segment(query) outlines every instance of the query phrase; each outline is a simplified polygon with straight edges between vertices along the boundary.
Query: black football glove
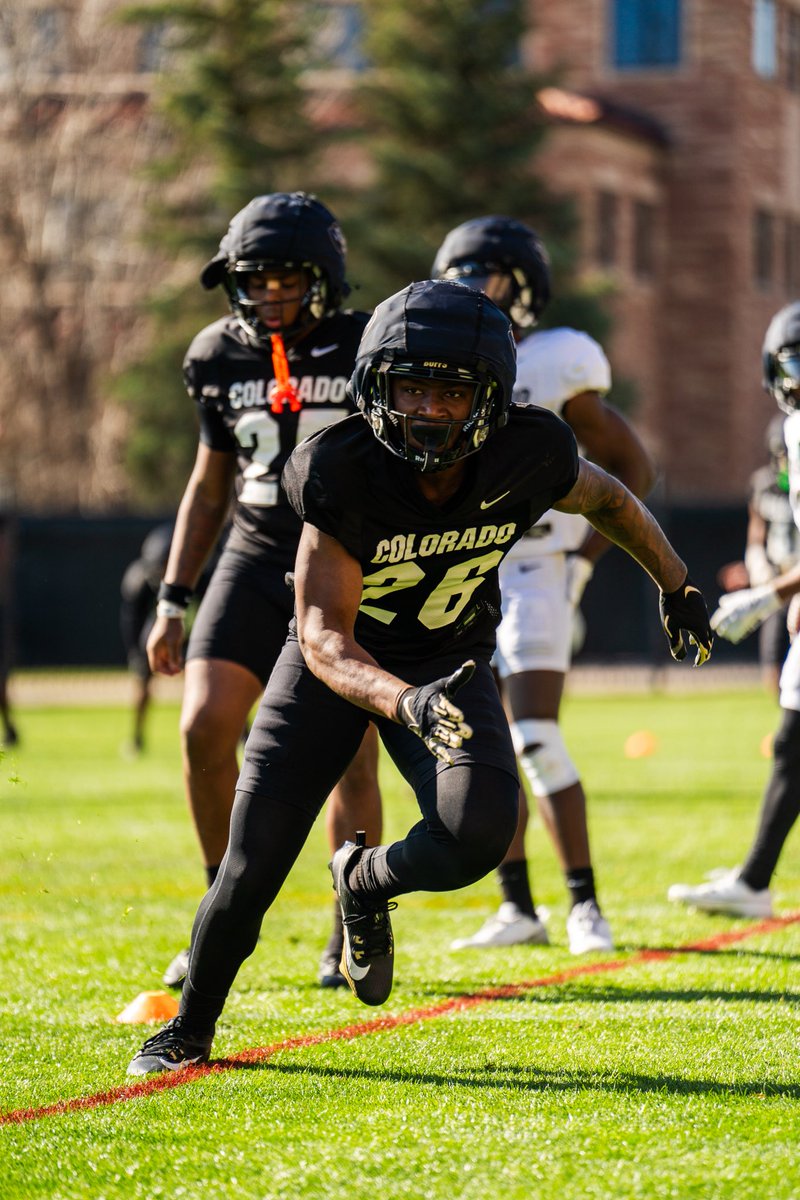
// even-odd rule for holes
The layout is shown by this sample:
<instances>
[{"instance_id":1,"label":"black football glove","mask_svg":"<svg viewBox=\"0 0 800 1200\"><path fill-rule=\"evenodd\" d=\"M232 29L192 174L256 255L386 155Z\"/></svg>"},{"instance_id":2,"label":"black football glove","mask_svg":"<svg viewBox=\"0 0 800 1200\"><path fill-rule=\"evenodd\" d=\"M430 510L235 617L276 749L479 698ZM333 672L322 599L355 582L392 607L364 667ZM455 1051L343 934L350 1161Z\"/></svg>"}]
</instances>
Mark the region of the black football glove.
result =
<instances>
[{"instance_id":1,"label":"black football glove","mask_svg":"<svg viewBox=\"0 0 800 1200\"><path fill-rule=\"evenodd\" d=\"M472 728L465 722L463 713L452 701L452 697L473 675L476 662L469 660L449 676L419 687L408 688L400 696L397 707L397 719L421 738L434 756L446 763L452 763L451 749L458 749L464 740L472 737Z\"/></svg>"},{"instance_id":2,"label":"black football glove","mask_svg":"<svg viewBox=\"0 0 800 1200\"><path fill-rule=\"evenodd\" d=\"M689 634L689 644L698 647L694 665L702 665L710 656L714 640L704 599L700 591L688 576L676 591L660 594L660 613L662 625L669 641L672 657L679 661L686 657L686 648L682 630Z\"/></svg>"}]
</instances>

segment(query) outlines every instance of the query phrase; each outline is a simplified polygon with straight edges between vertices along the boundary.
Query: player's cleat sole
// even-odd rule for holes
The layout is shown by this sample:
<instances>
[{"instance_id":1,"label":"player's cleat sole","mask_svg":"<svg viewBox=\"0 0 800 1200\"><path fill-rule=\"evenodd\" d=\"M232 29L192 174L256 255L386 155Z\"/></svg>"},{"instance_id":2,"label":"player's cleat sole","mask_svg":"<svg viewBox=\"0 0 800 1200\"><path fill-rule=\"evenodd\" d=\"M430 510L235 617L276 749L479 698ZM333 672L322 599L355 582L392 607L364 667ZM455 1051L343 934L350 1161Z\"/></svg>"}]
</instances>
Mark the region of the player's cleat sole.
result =
<instances>
[{"instance_id":1,"label":"player's cleat sole","mask_svg":"<svg viewBox=\"0 0 800 1200\"><path fill-rule=\"evenodd\" d=\"M524 944L549 945L548 934L543 921L538 916L531 916L525 913L510 901L504 901L494 915L489 918L472 937L456 939L451 943L451 949L456 950L476 948L493 948Z\"/></svg>"},{"instance_id":2,"label":"player's cleat sole","mask_svg":"<svg viewBox=\"0 0 800 1200\"><path fill-rule=\"evenodd\" d=\"M348 982L340 970L341 950L326 949L321 957L318 974L318 985L323 988L330 988L349 987Z\"/></svg>"},{"instance_id":3,"label":"player's cleat sole","mask_svg":"<svg viewBox=\"0 0 800 1200\"><path fill-rule=\"evenodd\" d=\"M355 844L347 840L335 853L329 867L332 875L334 888L341 908L344 940L340 968L342 974L354 995L364 1003L373 1006L383 1004L391 993L393 978L394 945L389 910L395 906L388 903L370 904L362 900L353 893L346 882L348 874L364 848L363 834L359 833Z\"/></svg>"},{"instance_id":4,"label":"player's cleat sole","mask_svg":"<svg viewBox=\"0 0 800 1200\"><path fill-rule=\"evenodd\" d=\"M188 970L190 950L187 948L180 951L173 959L165 971L162 980L163 984L168 987L176 989L181 989L184 983Z\"/></svg>"},{"instance_id":5,"label":"player's cleat sole","mask_svg":"<svg viewBox=\"0 0 800 1200\"><path fill-rule=\"evenodd\" d=\"M567 933L570 952L575 955L613 950L614 944L609 926L594 900L586 900L574 906L567 917Z\"/></svg>"},{"instance_id":6,"label":"player's cleat sole","mask_svg":"<svg viewBox=\"0 0 800 1200\"><path fill-rule=\"evenodd\" d=\"M674 883L668 890L668 901L682 904L703 911L741 917L770 917L773 913L772 897L769 889L757 890L751 888L740 879L736 870L716 877L707 883L695 886Z\"/></svg>"},{"instance_id":7,"label":"player's cleat sole","mask_svg":"<svg viewBox=\"0 0 800 1200\"><path fill-rule=\"evenodd\" d=\"M131 1061L127 1070L128 1075L138 1076L169 1071L175 1072L208 1062L215 1030L199 1031L190 1029L182 1016L176 1016L165 1025L162 1030L146 1041Z\"/></svg>"}]
</instances>

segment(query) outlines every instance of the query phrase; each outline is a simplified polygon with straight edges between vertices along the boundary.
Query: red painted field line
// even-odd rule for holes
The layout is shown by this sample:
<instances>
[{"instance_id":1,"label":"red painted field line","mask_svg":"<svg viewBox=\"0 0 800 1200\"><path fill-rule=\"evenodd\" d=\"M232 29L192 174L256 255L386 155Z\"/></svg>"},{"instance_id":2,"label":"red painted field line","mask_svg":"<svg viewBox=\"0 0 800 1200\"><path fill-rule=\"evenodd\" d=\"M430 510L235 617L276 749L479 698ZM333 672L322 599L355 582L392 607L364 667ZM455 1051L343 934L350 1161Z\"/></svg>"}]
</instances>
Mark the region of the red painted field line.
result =
<instances>
[{"instance_id":1,"label":"red painted field line","mask_svg":"<svg viewBox=\"0 0 800 1200\"><path fill-rule=\"evenodd\" d=\"M269 1046L251 1048L229 1058L216 1060L204 1066L190 1068L173 1074L162 1074L139 1083L118 1087L108 1091L61 1101L37 1108L15 1110L0 1114L0 1125L17 1124L130 1100L184 1085L203 1077L265 1061L279 1053L339 1040L348 1040L405 1026L501 999L508 999L538 988L558 985L573 979L596 974L616 972L641 962L657 961L692 952L713 952L761 934L773 932L800 921L799 911L785 916L768 919L753 925L720 933L706 939L672 948L642 950L625 959L585 963L534 979L453 997L427 1007L411 1009L406 1012L312 1034L295 1036Z\"/></svg>"}]
</instances>

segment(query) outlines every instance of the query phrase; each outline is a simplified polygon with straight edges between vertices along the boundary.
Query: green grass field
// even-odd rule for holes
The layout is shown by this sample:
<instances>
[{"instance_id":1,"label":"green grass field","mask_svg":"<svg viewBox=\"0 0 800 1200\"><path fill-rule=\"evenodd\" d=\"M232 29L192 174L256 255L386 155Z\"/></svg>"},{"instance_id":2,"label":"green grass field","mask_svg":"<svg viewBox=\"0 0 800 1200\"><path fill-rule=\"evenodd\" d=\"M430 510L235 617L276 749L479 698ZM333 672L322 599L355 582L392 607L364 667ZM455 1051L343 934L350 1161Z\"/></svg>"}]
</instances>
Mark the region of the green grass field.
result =
<instances>
[{"instance_id":1,"label":"green grass field","mask_svg":"<svg viewBox=\"0 0 800 1200\"><path fill-rule=\"evenodd\" d=\"M351 1038L300 1045L301 1038L441 1004L451 998L592 964L566 951L564 890L541 825L529 835L537 899L552 909L550 947L452 953L450 939L471 932L498 901L492 878L461 893L402 898L395 914L397 986L383 1010L366 1009L348 994L323 992L314 983L332 900L321 821L266 922L258 949L241 972L218 1031L213 1053L220 1058L294 1039L295 1044L247 1068L208 1074L178 1087L121 1102L113 1097L147 1028L116 1024L114 1018L137 993L160 987L160 972L187 937L203 878L180 786L176 708L162 704L153 714L148 754L130 763L119 757L130 719L124 709L32 709L18 713L23 745L0 762L1 1111L7 1113L110 1092L110 1102L0 1128L0 1198L308 1198L465 1200L639 1197L782 1200L800 1197L799 923L749 935L753 923L687 913L666 903L667 886L737 862L749 843L768 768L759 743L778 723L775 701L756 690L736 693L568 698L563 724L590 791L590 814L601 897L617 938L616 967ZM779 913L800 912L800 830L794 831L774 882ZM416 816L409 790L384 762L388 835L401 834ZM685 946L731 930L748 935L718 949L643 960L639 950ZM654 755L633 761L622 754L627 735L643 728L658 738Z\"/></svg>"}]
</instances>

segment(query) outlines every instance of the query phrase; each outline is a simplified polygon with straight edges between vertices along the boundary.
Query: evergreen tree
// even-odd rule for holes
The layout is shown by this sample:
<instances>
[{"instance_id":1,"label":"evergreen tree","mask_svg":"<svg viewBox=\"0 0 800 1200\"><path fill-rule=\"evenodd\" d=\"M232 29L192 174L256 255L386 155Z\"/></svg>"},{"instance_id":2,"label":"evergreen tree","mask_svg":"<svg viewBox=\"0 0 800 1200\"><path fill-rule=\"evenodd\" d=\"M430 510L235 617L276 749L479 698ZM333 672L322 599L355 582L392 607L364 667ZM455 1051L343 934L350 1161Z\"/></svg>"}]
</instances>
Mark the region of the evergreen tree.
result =
<instances>
[{"instance_id":1,"label":"evergreen tree","mask_svg":"<svg viewBox=\"0 0 800 1200\"><path fill-rule=\"evenodd\" d=\"M314 61L310 32L317 28L318 5L312 0L164 0L158 3L125 8L120 18L162 35L164 61L153 103L164 130L164 153L151 165L150 243L168 261L161 277L167 282L154 293L148 310L149 351L112 384L114 394L133 413L134 425L128 448L128 467L139 490L141 504L156 509L172 505L181 494L192 463L196 444L196 427L181 379L181 362L194 333L227 310L221 293L203 294L197 279L200 267L214 251L233 214L259 193L314 188L313 171L320 138L308 114L302 75Z\"/></svg>"},{"instance_id":2,"label":"evergreen tree","mask_svg":"<svg viewBox=\"0 0 800 1200\"><path fill-rule=\"evenodd\" d=\"M364 50L369 64L358 91L362 143L374 165L374 178L365 195L356 198L351 211L340 205L352 244L350 275L363 286L358 303L371 304L413 279L426 278L443 235L460 221L497 212L529 222L544 238L552 259L555 298L544 315L543 324L573 324L601 340L608 332L609 320L595 296L575 288L570 279L576 220L569 199L554 195L536 171L536 155L548 133L548 124L537 102L537 92L558 81L530 70L522 61L522 42L530 33L530 5L520 0L383 0L379 3L362 0Z\"/></svg>"}]
</instances>

